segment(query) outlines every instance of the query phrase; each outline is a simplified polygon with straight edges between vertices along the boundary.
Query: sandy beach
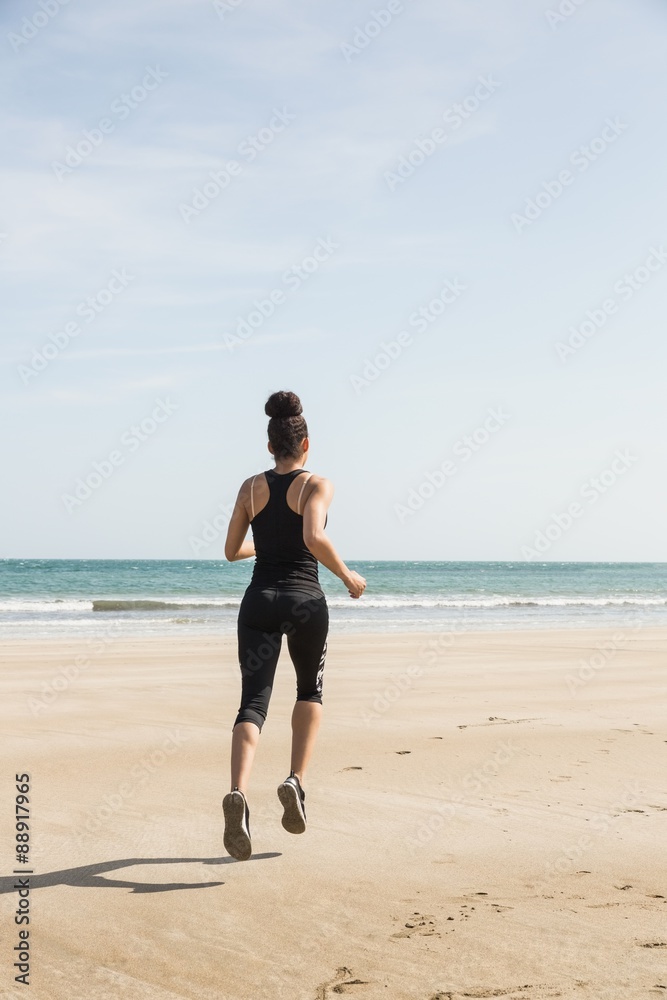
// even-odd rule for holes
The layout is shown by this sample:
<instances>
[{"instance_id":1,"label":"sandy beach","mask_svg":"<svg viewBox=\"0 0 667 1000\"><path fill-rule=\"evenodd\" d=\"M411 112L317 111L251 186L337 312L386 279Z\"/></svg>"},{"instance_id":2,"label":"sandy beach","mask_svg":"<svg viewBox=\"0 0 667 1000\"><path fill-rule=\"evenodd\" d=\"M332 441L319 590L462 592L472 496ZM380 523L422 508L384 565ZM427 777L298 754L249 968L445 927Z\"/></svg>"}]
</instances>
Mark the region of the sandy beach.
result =
<instances>
[{"instance_id":1,"label":"sandy beach","mask_svg":"<svg viewBox=\"0 0 667 1000\"><path fill-rule=\"evenodd\" d=\"M270 713L262 736L249 797L254 858L241 864L224 855L220 801L227 790L229 737L241 690L233 637L3 642L2 647L3 935L0 996L20 995L12 966L17 938L14 846L14 773L30 774L30 997L55 1000L131 997L137 1000L279 1000L326 1000L341 995L360 1000L461 1000L468 997L638 999L667 995L667 826L665 697L666 629L599 630L331 636L325 679L325 720L306 785L309 828L301 838L283 832L275 787L288 773L293 672L283 649Z\"/></svg>"}]
</instances>

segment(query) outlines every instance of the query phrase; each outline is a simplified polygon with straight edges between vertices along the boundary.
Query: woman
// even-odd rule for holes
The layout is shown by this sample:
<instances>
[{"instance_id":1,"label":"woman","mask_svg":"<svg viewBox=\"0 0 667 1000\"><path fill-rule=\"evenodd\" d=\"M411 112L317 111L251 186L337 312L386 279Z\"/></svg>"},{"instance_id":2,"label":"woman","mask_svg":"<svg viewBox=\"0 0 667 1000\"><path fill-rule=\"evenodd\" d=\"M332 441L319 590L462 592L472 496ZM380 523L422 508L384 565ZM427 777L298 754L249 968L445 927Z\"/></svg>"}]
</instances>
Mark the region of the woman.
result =
<instances>
[{"instance_id":1,"label":"woman","mask_svg":"<svg viewBox=\"0 0 667 1000\"><path fill-rule=\"evenodd\" d=\"M275 468L249 478L241 486L228 529L224 555L231 561L256 556L253 574L240 606L238 621L238 650L242 679L241 704L233 728L231 755L231 791L222 799L225 821L224 846L232 857L245 861L252 855L246 792L259 736L266 717L283 634L287 636L288 650L296 671L297 698L292 715L291 775L276 789L284 811L281 824L289 833L304 833L306 826L304 778L319 727L322 710L322 687L329 618L327 604L318 579L318 561L343 581L353 599L362 596L367 581L346 566L325 534L327 512L334 490L330 481L305 470L309 447L308 430L299 398L292 392L273 392L264 407L268 417L268 448L275 460ZM253 541L245 540L249 524L252 529Z\"/></svg>"}]
</instances>

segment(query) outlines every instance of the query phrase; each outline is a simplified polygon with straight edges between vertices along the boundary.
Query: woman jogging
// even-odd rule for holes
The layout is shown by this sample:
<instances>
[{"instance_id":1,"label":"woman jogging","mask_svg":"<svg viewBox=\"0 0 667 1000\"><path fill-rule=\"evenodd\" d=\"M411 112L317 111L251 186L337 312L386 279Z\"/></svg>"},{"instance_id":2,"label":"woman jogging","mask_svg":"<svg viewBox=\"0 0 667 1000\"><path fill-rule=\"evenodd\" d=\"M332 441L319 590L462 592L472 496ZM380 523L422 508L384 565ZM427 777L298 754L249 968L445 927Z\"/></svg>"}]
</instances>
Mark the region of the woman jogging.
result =
<instances>
[{"instance_id":1,"label":"woman jogging","mask_svg":"<svg viewBox=\"0 0 667 1000\"><path fill-rule=\"evenodd\" d=\"M231 754L231 791L222 799L225 822L224 847L236 860L247 860L252 854L246 793L259 736L267 714L283 634L287 636L288 651L296 672L297 697L292 716L291 774L276 789L284 811L281 824L289 833L302 834L306 829L305 796L302 786L321 720L323 675L329 622L327 603L318 579L318 561L343 581L353 599L361 597L367 581L346 566L325 534L327 511L333 495L332 482L305 469L309 446L308 430L299 398L292 392L273 392L264 407L268 417L268 448L275 460L275 468L256 475L242 483L228 529L224 555L231 561L256 556L253 574L240 605L238 620L238 652L242 678L241 704L233 728ZM254 539L245 541L249 524Z\"/></svg>"}]
</instances>

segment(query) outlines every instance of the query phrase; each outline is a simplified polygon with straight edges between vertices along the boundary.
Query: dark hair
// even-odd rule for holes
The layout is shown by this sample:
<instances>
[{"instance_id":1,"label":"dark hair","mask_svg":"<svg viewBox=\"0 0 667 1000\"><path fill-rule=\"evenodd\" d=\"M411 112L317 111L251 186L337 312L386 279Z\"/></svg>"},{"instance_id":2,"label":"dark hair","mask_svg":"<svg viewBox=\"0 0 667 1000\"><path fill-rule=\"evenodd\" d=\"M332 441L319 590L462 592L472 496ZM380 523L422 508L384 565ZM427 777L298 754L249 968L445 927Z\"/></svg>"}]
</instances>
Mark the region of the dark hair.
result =
<instances>
[{"instance_id":1,"label":"dark hair","mask_svg":"<svg viewBox=\"0 0 667 1000\"><path fill-rule=\"evenodd\" d=\"M308 429L305 419L302 415L302 407L299 398L295 393L288 391L277 391L270 396L265 405L265 412L270 418L268 426L268 437L276 459L295 458L301 457L301 443L308 434Z\"/></svg>"}]
</instances>

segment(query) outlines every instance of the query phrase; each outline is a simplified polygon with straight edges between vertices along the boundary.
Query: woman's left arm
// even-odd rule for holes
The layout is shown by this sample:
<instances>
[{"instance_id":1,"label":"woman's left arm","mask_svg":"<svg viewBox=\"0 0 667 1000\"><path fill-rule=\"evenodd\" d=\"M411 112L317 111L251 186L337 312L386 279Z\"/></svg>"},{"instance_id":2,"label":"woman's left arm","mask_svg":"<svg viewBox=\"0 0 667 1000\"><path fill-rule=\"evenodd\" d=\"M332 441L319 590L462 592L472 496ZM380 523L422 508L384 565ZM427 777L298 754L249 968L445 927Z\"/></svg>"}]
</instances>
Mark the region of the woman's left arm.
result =
<instances>
[{"instance_id":1,"label":"woman's left arm","mask_svg":"<svg viewBox=\"0 0 667 1000\"><path fill-rule=\"evenodd\" d=\"M246 539L247 534L250 523L244 501L247 490L247 483L244 483L240 488L228 527L225 545L225 556L228 561L236 561L256 556L253 538Z\"/></svg>"}]
</instances>

